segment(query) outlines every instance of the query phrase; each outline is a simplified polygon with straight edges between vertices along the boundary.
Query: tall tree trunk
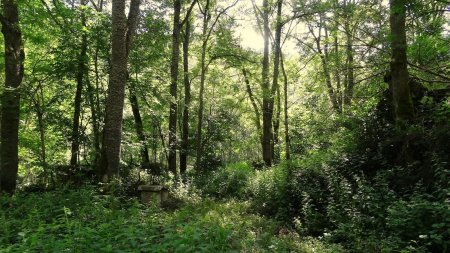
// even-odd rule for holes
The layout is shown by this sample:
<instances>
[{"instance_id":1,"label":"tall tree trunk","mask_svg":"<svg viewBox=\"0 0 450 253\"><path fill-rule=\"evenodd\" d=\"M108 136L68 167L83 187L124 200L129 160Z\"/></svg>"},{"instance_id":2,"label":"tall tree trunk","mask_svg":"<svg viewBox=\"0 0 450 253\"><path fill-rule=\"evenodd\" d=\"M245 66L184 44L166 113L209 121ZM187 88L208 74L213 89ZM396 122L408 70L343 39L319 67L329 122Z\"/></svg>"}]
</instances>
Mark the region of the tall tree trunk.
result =
<instances>
[{"instance_id":1,"label":"tall tree trunk","mask_svg":"<svg viewBox=\"0 0 450 253\"><path fill-rule=\"evenodd\" d=\"M24 73L24 60L25 56L23 48L22 36L19 24L18 5L16 0L3 0L3 15L0 15L0 20L2 24L2 31L4 38L5 58L5 89L1 98L1 103L0 158L0 193L5 192L8 194L13 194L16 188L16 182L18 170L18 137L19 125L20 103L20 85L22 81Z\"/></svg>"},{"instance_id":2,"label":"tall tree trunk","mask_svg":"<svg viewBox=\"0 0 450 253\"><path fill-rule=\"evenodd\" d=\"M246 85L246 90L248 95L255 114L255 121L257 130L258 138L259 141L262 149L264 148L263 141L262 131L261 122L261 115L260 110L259 110L257 101L254 96L253 93L249 80L246 69L244 67L242 70L244 78L244 81Z\"/></svg>"},{"instance_id":3,"label":"tall tree trunk","mask_svg":"<svg viewBox=\"0 0 450 253\"><path fill-rule=\"evenodd\" d=\"M273 121L273 138L271 144L272 160L275 161L279 160L279 152L277 152L276 147L278 140L278 136L281 102L280 103L279 77L280 56L281 48L281 34L283 25L281 20L283 0L278 0L277 5L277 16L275 36L274 47L274 59L273 82L270 97L271 98L270 103L270 108L271 118L273 118L274 108L275 108L275 104L274 97L277 92L277 113L275 118Z\"/></svg>"},{"instance_id":4,"label":"tall tree trunk","mask_svg":"<svg viewBox=\"0 0 450 253\"><path fill-rule=\"evenodd\" d=\"M280 54L281 64L281 68L283 75L283 79L284 85L283 89L284 97L284 121L285 141L285 154L286 160L290 160L290 138L289 134L288 113L288 79L287 74L285 70L283 56L281 51Z\"/></svg>"},{"instance_id":5,"label":"tall tree trunk","mask_svg":"<svg viewBox=\"0 0 450 253\"><path fill-rule=\"evenodd\" d=\"M126 40L126 31L127 33L125 10L125 0L112 0L112 33L111 37L112 43L112 52L110 78L108 88L108 92L106 102L105 117L105 121L103 137L102 154L99 169L99 176L104 181L108 181L119 174L121 135L125 92L125 88L127 77L127 63Z\"/></svg>"},{"instance_id":6,"label":"tall tree trunk","mask_svg":"<svg viewBox=\"0 0 450 253\"><path fill-rule=\"evenodd\" d=\"M201 169L201 164L203 152L202 133L203 118L204 104L204 92L206 77L206 59L208 36L208 25L210 18L209 11L209 7L210 1L206 0L206 4L203 13L203 19L202 38L201 65L200 89L199 94L199 103L198 116L197 133L196 137L197 141L196 146L197 155L196 160L196 169L199 170Z\"/></svg>"},{"instance_id":7,"label":"tall tree trunk","mask_svg":"<svg viewBox=\"0 0 450 253\"><path fill-rule=\"evenodd\" d=\"M244 81L246 85L246 90L253 108L255 115L255 121L257 129L259 140L263 148L262 142L261 119L261 114L258 107L257 102L253 94L252 87L251 89L250 83L248 78L246 69L244 67L242 70L244 78Z\"/></svg>"},{"instance_id":8,"label":"tall tree trunk","mask_svg":"<svg viewBox=\"0 0 450 253\"><path fill-rule=\"evenodd\" d=\"M344 28L346 33L346 44L347 66L347 72L346 74L347 78L347 82L345 86L344 104L348 110L350 107L353 95L353 91L355 83L354 76L354 68L353 45L353 32L350 26L351 12L350 8L352 8L347 1L344 1L345 7L345 14L346 12Z\"/></svg>"},{"instance_id":9,"label":"tall tree trunk","mask_svg":"<svg viewBox=\"0 0 450 253\"><path fill-rule=\"evenodd\" d=\"M191 95L191 90L189 76L189 48L191 28L191 24L189 18L191 17L186 17L187 19L185 26L185 30L183 46L183 61L184 83L184 107L182 123L182 140L180 158L180 174L184 175L187 169L187 163L189 144L189 115Z\"/></svg>"},{"instance_id":10,"label":"tall tree trunk","mask_svg":"<svg viewBox=\"0 0 450 253\"><path fill-rule=\"evenodd\" d=\"M273 148L272 146L273 154L273 158L272 158L274 163L278 163L280 160L280 150L278 146L279 142L279 131L281 112L281 96L280 87L278 86L276 93L277 93L276 102L277 100L276 107L277 108L275 118L273 122Z\"/></svg>"},{"instance_id":11,"label":"tall tree trunk","mask_svg":"<svg viewBox=\"0 0 450 253\"><path fill-rule=\"evenodd\" d=\"M341 83L340 65L339 46L338 36L339 26L339 17L340 19L339 10L339 0L335 0L333 3L334 13L334 19L335 19L333 35L334 39L334 55L335 53L334 62L335 63L334 70L334 74L336 85L336 92L337 102L340 108L342 108L343 101Z\"/></svg>"},{"instance_id":12,"label":"tall tree trunk","mask_svg":"<svg viewBox=\"0 0 450 253\"><path fill-rule=\"evenodd\" d=\"M136 28L139 15L140 0L131 0L128 19L125 14L125 0L112 0L112 51L110 79L108 89L108 94L106 102L105 123L103 134L103 142L101 159L98 171L103 181L107 181L118 175L119 170L121 137L123 113L125 93L125 88L128 75L127 66L128 56Z\"/></svg>"},{"instance_id":13,"label":"tall tree trunk","mask_svg":"<svg viewBox=\"0 0 450 253\"><path fill-rule=\"evenodd\" d=\"M100 105L100 99L99 95L100 91L100 79L98 65L98 54L100 49L98 44L99 42L97 38L95 51L94 56L94 61L95 83L95 89L90 82L89 73L86 74L88 91L88 96L91 108L92 124L94 136L94 166L97 170L99 167L101 152L101 145L100 147L101 139L101 132L100 123L102 120ZM97 8L101 9L101 6Z\"/></svg>"},{"instance_id":14,"label":"tall tree trunk","mask_svg":"<svg viewBox=\"0 0 450 253\"><path fill-rule=\"evenodd\" d=\"M405 22L406 18L406 0L390 0L390 15L391 37L392 58L391 61L391 77L395 114L396 122L409 121L414 118L414 108L412 102L409 84L409 74L407 68L407 47Z\"/></svg>"},{"instance_id":15,"label":"tall tree trunk","mask_svg":"<svg viewBox=\"0 0 450 253\"><path fill-rule=\"evenodd\" d=\"M128 82L129 96L130 104L131 106L135 124L135 128L138 139L140 144L141 168L146 169L150 168L150 161L148 153L148 145L146 136L144 130L143 123L140 111L139 102L137 95L136 88L133 82ZM138 23L140 2L142 0L131 0L130 8L127 23L126 46L126 53L128 58L131 48L132 44L132 40L135 34ZM130 79L129 71L127 71L127 78ZM137 76L135 81L137 82Z\"/></svg>"},{"instance_id":16,"label":"tall tree trunk","mask_svg":"<svg viewBox=\"0 0 450 253\"><path fill-rule=\"evenodd\" d=\"M92 125L93 134L94 154L94 159L93 164L95 169L98 165L99 160L98 158L101 151L100 146L99 118L98 114L100 110L99 109L96 105L97 105L95 95L98 91L98 89L94 89L91 82L90 81L89 76L87 71L86 73L86 77L87 95L90 109L91 113Z\"/></svg>"},{"instance_id":17,"label":"tall tree trunk","mask_svg":"<svg viewBox=\"0 0 450 253\"><path fill-rule=\"evenodd\" d=\"M136 133L139 141L140 146L141 166L142 169L149 169L150 167L150 160L148 152L148 148L147 139L144 130L143 123L140 111L138 99L136 94L136 90L133 83L131 81L129 84L129 98L131 106L134 119Z\"/></svg>"},{"instance_id":18,"label":"tall tree trunk","mask_svg":"<svg viewBox=\"0 0 450 253\"><path fill-rule=\"evenodd\" d=\"M36 109L37 119L38 117L38 126L40 139L41 163L44 170L44 180L47 181L48 177L47 172L46 153L45 134L45 126L43 116L42 107L41 109L40 107Z\"/></svg>"},{"instance_id":19,"label":"tall tree trunk","mask_svg":"<svg viewBox=\"0 0 450 253\"><path fill-rule=\"evenodd\" d=\"M269 22L269 5L268 0L263 0L263 30L264 48L264 52L262 64L262 79L263 101L263 138L262 142L263 148L262 152L263 154L263 159L266 166L272 166L272 143L273 139L272 128L271 98L271 94L269 76L269 37L270 33Z\"/></svg>"},{"instance_id":20,"label":"tall tree trunk","mask_svg":"<svg viewBox=\"0 0 450 253\"><path fill-rule=\"evenodd\" d=\"M38 125L40 140L40 145L41 165L43 169L44 181L46 184L48 181L49 176L46 156L45 129L44 112L43 108L45 107L44 102L44 92L41 81L39 84L38 88L39 94L36 95L38 97L35 101L35 109L38 120ZM54 184L53 180L53 176L52 179L52 183Z\"/></svg>"},{"instance_id":21,"label":"tall tree trunk","mask_svg":"<svg viewBox=\"0 0 450 253\"><path fill-rule=\"evenodd\" d=\"M74 167L78 166L79 148L80 143L79 140L79 132L80 122L81 106L82 94L84 77L86 65L87 49L88 44L86 32L83 31L81 45L81 50L78 58L77 77L77 83L75 96L74 101L74 110L72 130L71 156L70 165ZM81 22L83 27L86 27L86 19L85 14L83 9L81 9ZM81 0L81 7L85 6L87 1Z\"/></svg>"},{"instance_id":22,"label":"tall tree trunk","mask_svg":"<svg viewBox=\"0 0 450 253\"><path fill-rule=\"evenodd\" d=\"M178 75L178 68L180 51L179 47L180 41L180 22L181 0L174 0L174 11L173 26L172 41L171 72L171 76L170 93L171 97L170 102L169 125L168 162L168 170L177 176L176 148L177 150L177 109L178 111L177 104L178 95L177 97Z\"/></svg>"}]
</instances>

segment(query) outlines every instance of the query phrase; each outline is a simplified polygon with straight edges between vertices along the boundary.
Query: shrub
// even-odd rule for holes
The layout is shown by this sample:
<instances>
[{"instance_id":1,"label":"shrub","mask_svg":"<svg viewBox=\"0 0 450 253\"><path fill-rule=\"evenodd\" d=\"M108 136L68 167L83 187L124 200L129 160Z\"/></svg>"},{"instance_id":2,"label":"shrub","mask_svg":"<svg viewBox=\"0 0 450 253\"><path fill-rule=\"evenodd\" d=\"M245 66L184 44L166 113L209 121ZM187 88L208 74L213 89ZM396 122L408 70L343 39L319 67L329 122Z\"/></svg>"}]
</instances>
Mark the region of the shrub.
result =
<instances>
[{"instance_id":1,"label":"shrub","mask_svg":"<svg viewBox=\"0 0 450 253\"><path fill-rule=\"evenodd\" d=\"M287 171L285 166L278 166L262 170L256 171L250 179L248 189L249 198L251 199L253 208L264 215L276 216L281 219L286 219L286 204L290 204L289 196L287 196Z\"/></svg>"},{"instance_id":2,"label":"shrub","mask_svg":"<svg viewBox=\"0 0 450 253\"><path fill-rule=\"evenodd\" d=\"M450 249L450 241L448 240L450 237L450 212L449 203L445 201L441 202L438 202L432 199L428 199L423 196L418 195L409 200L401 200L394 203L388 208L387 227L391 233L399 238L402 242L406 242L404 246L412 246L407 242L415 242L415 244L425 246L432 252L448 252Z\"/></svg>"},{"instance_id":3,"label":"shrub","mask_svg":"<svg viewBox=\"0 0 450 253\"><path fill-rule=\"evenodd\" d=\"M203 193L209 196L219 198L234 197L242 199L246 197L246 190L249 178L253 174L253 170L246 162L240 162L242 163L237 163L226 166L202 176L197 180L197 182L203 190Z\"/></svg>"}]
</instances>

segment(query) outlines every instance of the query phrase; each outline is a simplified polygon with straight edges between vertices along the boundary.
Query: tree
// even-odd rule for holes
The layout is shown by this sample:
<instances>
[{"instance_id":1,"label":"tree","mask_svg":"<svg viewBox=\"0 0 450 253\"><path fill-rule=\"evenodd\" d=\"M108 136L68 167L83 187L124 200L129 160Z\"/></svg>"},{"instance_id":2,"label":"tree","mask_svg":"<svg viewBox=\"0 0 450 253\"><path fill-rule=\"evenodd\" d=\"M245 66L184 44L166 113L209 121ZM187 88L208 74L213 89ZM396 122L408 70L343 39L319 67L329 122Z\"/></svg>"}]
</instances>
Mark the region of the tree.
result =
<instances>
[{"instance_id":1,"label":"tree","mask_svg":"<svg viewBox=\"0 0 450 253\"><path fill-rule=\"evenodd\" d=\"M18 4L16 0L3 0L3 13L0 17L2 25L2 32L4 37L5 59L5 89L1 98L0 151L0 193L5 192L9 194L13 194L15 190L18 170L18 138L20 106L20 87L24 73L24 62L25 56L23 46L21 29L19 23L19 17Z\"/></svg>"},{"instance_id":2,"label":"tree","mask_svg":"<svg viewBox=\"0 0 450 253\"><path fill-rule=\"evenodd\" d=\"M272 143L273 139L272 124L271 101L271 94L269 76L269 41L270 37L269 16L270 12L268 0L264 0L263 3L262 17L263 21L263 29L264 51L262 65L262 81L263 103L262 107L263 117L263 124L262 147L263 159L266 166L272 166Z\"/></svg>"},{"instance_id":3,"label":"tree","mask_svg":"<svg viewBox=\"0 0 450 253\"><path fill-rule=\"evenodd\" d=\"M86 72L87 48L88 47L87 34L85 31L82 31L81 47L80 52L78 59L77 74L76 73L77 84L75 96L74 101L74 109L73 122L72 133L71 156L70 165L74 167L78 166L79 144L80 146L79 137L80 118L81 110L81 104L83 85L84 80ZM83 28L86 28L86 19L85 10L83 9L87 2L86 0L80 0L81 12L81 23Z\"/></svg>"},{"instance_id":4,"label":"tree","mask_svg":"<svg viewBox=\"0 0 450 253\"><path fill-rule=\"evenodd\" d=\"M285 144L285 157L286 161L291 159L290 152L290 145L289 124L288 103L288 77L285 68L284 64L284 60L282 52L280 52L281 68L283 75L283 79L284 87L283 85L284 105L284 124Z\"/></svg>"},{"instance_id":5,"label":"tree","mask_svg":"<svg viewBox=\"0 0 450 253\"><path fill-rule=\"evenodd\" d=\"M180 45L180 33L181 29L186 22L189 18L191 12L197 0L193 0L188 10L185 18L182 21L180 17L181 11L181 0L174 0L174 6L173 4L174 12L173 22L172 41L172 53L171 58L170 77L171 81L170 86L170 93L171 97L170 102L169 123L168 164L168 170L177 176L176 150L177 148L177 127L178 105L177 106L178 98L178 75L179 71Z\"/></svg>"},{"instance_id":6,"label":"tree","mask_svg":"<svg viewBox=\"0 0 450 253\"><path fill-rule=\"evenodd\" d=\"M140 111L139 102L136 93L136 88L134 82L137 82L137 77L135 81L128 82L129 98L130 103L132 110L135 126L136 133L140 144L141 168L145 169L149 169L150 165L150 161L148 151L148 147L146 135L145 135L143 123ZM142 0L132 0L127 22L126 47L126 53L128 59L132 45L133 38L135 35L138 23L140 2ZM127 70L127 79L130 79L130 74Z\"/></svg>"},{"instance_id":7,"label":"tree","mask_svg":"<svg viewBox=\"0 0 450 253\"><path fill-rule=\"evenodd\" d=\"M203 16L202 33L202 43L201 52L200 67L201 71L200 78L200 86L198 102L199 100L198 118L197 127L196 142L197 140L196 147L196 169L201 169L202 154L203 156L202 148L203 150L202 143L202 129L203 121L204 99L204 93L206 77L207 68L206 63L206 57L208 41L209 40L208 27L211 18L210 11L210 0L206 0L205 6L201 10Z\"/></svg>"},{"instance_id":8,"label":"tree","mask_svg":"<svg viewBox=\"0 0 450 253\"><path fill-rule=\"evenodd\" d=\"M391 81L394 105L395 116L396 122L407 121L411 121L414 117L414 108L412 102L409 84L409 75L407 67L407 57L406 53L407 47L405 22L406 22L406 0L390 0L390 15L391 37L391 41L392 55L390 69L391 67Z\"/></svg>"},{"instance_id":9,"label":"tree","mask_svg":"<svg viewBox=\"0 0 450 253\"><path fill-rule=\"evenodd\" d=\"M182 123L182 139L180 157L180 174L185 174L187 167L187 163L189 144L189 115L191 96L191 90L189 76L189 47L191 32L191 23L188 16L187 21L185 25L184 39L183 44L183 63L184 85L184 107Z\"/></svg>"},{"instance_id":10,"label":"tree","mask_svg":"<svg viewBox=\"0 0 450 253\"><path fill-rule=\"evenodd\" d=\"M282 16L282 10L283 2L282 0L278 0L277 5L277 10L276 23L274 43L274 57L273 78L273 82L271 90L270 103L270 113L273 115L271 116L273 119L274 110L275 106L275 102L274 98L276 93L277 103L277 113L275 118L273 121L273 137L271 151L272 149L272 161L279 161L279 151L276 147L279 140L278 136L279 132L280 117L281 107L281 97L279 83L279 77L281 49L281 35L283 27Z\"/></svg>"},{"instance_id":11,"label":"tree","mask_svg":"<svg viewBox=\"0 0 450 253\"><path fill-rule=\"evenodd\" d=\"M112 33L111 37L112 45L112 52L110 78L108 89L108 94L106 102L105 122L103 139L102 154L98 174L103 181L107 181L118 175L119 170L123 112L125 93L125 87L127 79L127 62L129 46L131 43L135 27L135 21L131 21L132 25L127 26L127 20L125 14L125 0L113 0L112 5ZM140 0L131 1L129 19L137 18L139 11Z\"/></svg>"},{"instance_id":12,"label":"tree","mask_svg":"<svg viewBox=\"0 0 450 253\"><path fill-rule=\"evenodd\" d=\"M180 24L181 0L174 0L174 6L173 4L174 13L173 20L172 43L172 51L170 73L171 82L170 83L170 94L171 96L170 101L169 124L169 144L168 161L168 170L175 175L177 174L176 162L177 130L177 99L178 95L177 94L179 61L180 49L179 50L180 41L180 31L181 29Z\"/></svg>"},{"instance_id":13,"label":"tree","mask_svg":"<svg viewBox=\"0 0 450 253\"><path fill-rule=\"evenodd\" d=\"M236 5L237 0L233 3L220 11L216 9L217 14L213 20L212 24L210 26L209 24L212 18L211 11L211 6L212 4L210 0L206 0L205 6L202 8L200 4L201 11L203 17L202 32L201 58L200 60L200 86L199 95L198 102L199 100L198 118L196 138L197 139L196 146L196 169L201 170L201 165L203 153L203 139L202 135L203 123L204 103L204 99L206 76L208 68L212 61L221 57L213 57L207 62L206 60L208 48L208 44L215 27L221 16L225 14L229 9Z\"/></svg>"},{"instance_id":14,"label":"tree","mask_svg":"<svg viewBox=\"0 0 450 253\"><path fill-rule=\"evenodd\" d=\"M347 82L345 83L344 98L344 104L347 110L350 105L353 97L353 92L355 83L354 72L354 59L353 40L354 32L350 25L352 13L352 9L354 8L354 2L350 0L345 0L344 3L345 14L344 27L346 35L346 49L347 63L346 78Z\"/></svg>"}]
</instances>

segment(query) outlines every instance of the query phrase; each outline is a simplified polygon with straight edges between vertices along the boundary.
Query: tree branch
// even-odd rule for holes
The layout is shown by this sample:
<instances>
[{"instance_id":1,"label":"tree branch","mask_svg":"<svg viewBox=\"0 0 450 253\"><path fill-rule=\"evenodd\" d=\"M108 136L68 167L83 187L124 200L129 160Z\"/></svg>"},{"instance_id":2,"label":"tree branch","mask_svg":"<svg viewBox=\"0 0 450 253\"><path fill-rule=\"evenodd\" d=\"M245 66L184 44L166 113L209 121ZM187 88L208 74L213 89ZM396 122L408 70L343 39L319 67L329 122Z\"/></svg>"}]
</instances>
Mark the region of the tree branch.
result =
<instances>
[{"instance_id":1,"label":"tree branch","mask_svg":"<svg viewBox=\"0 0 450 253\"><path fill-rule=\"evenodd\" d=\"M193 1L190 6L186 14L185 18L181 21L179 25L180 25L180 27L184 26L184 25L187 21L188 20L193 9L195 5L198 1L199 0L193 0Z\"/></svg>"},{"instance_id":2,"label":"tree branch","mask_svg":"<svg viewBox=\"0 0 450 253\"><path fill-rule=\"evenodd\" d=\"M428 69L414 64L408 61L407 64L417 69L424 71L428 73L442 78L446 80L449 80L450 82L450 78L446 76L435 72Z\"/></svg>"}]
</instances>

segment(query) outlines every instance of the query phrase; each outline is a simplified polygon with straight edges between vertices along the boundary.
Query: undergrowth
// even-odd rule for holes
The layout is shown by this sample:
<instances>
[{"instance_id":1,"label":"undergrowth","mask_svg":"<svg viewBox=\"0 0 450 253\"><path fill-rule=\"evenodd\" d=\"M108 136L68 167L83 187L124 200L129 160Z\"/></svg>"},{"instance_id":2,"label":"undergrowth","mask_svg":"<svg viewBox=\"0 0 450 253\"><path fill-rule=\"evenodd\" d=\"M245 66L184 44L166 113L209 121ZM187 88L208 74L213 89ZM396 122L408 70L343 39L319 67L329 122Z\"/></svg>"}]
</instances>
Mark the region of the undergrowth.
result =
<instances>
[{"instance_id":1,"label":"undergrowth","mask_svg":"<svg viewBox=\"0 0 450 253\"><path fill-rule=\"evenodd\" d=\"M314 239L301 239L298 234L284 227L278 222L248 212L249 202L231 201L223 202L206 200L198 201L186 201L175 211L140 205L135 199L126 199L98 194L94 188L88 187L77 190L70 190L39 193L20 193L11 198L2 197L0 213L0 252L145 252L306 252L340 252L340 247L333 245L326 245Z\"/></svg>"}]
</instances>

